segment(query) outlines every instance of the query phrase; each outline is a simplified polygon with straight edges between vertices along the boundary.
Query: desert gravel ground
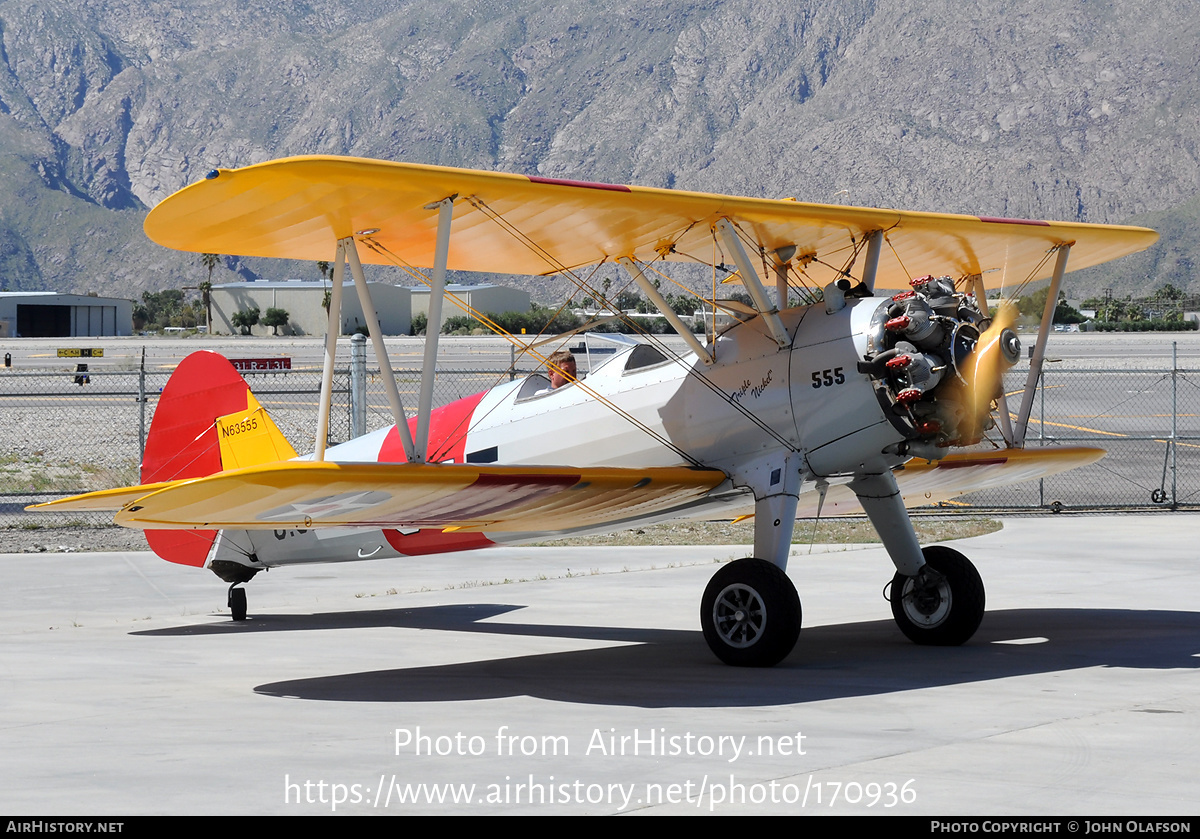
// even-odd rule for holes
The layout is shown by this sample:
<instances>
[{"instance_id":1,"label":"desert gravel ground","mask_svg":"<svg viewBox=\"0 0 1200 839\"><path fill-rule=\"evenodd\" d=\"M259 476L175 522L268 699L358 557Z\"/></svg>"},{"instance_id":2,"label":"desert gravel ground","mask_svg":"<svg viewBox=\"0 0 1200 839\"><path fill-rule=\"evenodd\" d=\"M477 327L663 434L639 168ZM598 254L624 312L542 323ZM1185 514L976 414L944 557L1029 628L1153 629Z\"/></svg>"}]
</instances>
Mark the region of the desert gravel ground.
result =
<instances>
[{"instance_id":1,"label":"desert gravel ground","mask_svg":"<svg viewBox=\"0 0 1200 839\"><path fill-rule=\"evenodd\" d=\"M148 549L140 531L114 527L0 528L0 553L46 553L140 551ZM746 521L735 524L728 522L675 522L597 536L573 538L543 543L547 545L571 546L724 545L745 545L753 542L752 522ZM878 538L866 520L844 520L819 522L814 535L812 522L798 522L794 538L796 544L878 543ZM1001 529L999 520L978 518L919 518L914 521L920 541L925 544L978 536Z\"/></svg>"}]
</instances>

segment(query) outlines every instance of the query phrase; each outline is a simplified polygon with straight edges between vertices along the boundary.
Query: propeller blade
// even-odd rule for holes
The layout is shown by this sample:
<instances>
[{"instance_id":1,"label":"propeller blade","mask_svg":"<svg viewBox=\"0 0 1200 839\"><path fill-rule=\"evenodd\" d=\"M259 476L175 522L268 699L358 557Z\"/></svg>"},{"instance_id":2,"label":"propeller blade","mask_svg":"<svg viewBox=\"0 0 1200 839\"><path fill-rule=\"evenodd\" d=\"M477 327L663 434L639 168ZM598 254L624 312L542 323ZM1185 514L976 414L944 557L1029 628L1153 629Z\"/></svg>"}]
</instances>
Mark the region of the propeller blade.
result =
<instances>
[{"instance_id":1,"label":"propeller blade","mask_svg":"<svg viewBox=\"0 0 1200 839\"><path fill-rule=\"evenodd\" d=\"M963 444L976 442L980 439L991 410L991 402L1000 395L1003 373L1020 359L1020 341L1013 327L1018 314L1015 305L1005 301L992 318L991 325L981 334L965 371L966 386L965 397L967 417L963 425Z\"/></svg>"}]
</instances>

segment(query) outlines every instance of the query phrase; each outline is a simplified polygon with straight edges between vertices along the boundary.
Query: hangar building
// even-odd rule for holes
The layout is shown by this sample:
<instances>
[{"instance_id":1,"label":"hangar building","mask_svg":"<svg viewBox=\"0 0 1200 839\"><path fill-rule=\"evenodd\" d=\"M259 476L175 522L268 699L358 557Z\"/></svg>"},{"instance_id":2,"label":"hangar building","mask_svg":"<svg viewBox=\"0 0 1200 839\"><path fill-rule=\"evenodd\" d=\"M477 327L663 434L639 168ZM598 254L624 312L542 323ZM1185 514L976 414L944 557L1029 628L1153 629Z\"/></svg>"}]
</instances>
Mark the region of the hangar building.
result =
<instances>
[{"instance_id":1,"label":"hangar building","mask_svg":"<svg viewBox=\"0 0 1200 839\"><path fill-rule=\"evenodd\" d=\"M0 337L98 337L131 335L133 302L126 299L48 292L0 292Z\"/></svg>"}]
</instances>

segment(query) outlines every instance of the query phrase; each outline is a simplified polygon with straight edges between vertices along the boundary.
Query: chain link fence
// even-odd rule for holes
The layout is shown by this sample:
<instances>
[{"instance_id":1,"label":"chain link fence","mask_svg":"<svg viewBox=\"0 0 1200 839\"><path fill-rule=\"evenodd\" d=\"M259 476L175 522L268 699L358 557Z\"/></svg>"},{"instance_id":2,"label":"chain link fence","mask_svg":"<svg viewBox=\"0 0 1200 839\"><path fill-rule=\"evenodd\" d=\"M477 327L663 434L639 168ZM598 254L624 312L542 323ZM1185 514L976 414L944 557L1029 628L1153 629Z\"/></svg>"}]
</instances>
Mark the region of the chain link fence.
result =
<instances>
[{"instance_id":1,"label":"chain link fence","mask_svg":"<svg viewBox=\"0 0 1200 839\"><path fill-rule=\"evenodd\" d=\"M0 414L5 429L0 444L0 527L44 527L112 524L110 513L27 513L25 506L73 494L139 483L142 454L160 394L172 371L148 369L143 362L141 369L128 371L0 371ZM242 372L254 394L295 449L303 454L314 450L321 379L320 369ZM393 423L379 371L367 369L360 356L357 372L353 361L335 367L327 445L334 445ZM530 371L440 367L435 383L434 406L439 407ZM419 370L397 368L395 375L406 409L415 410L421 375Z\"/></svg>"},{"instance_id":2,"label":"chain link fence","mask_svg":"<svg viewBox=\"0 0 1200 839\"><path fill-rule=\"evenodd\" d=\"M1037 481L964 495L942 507L973 507L998 511L1041 509L1103 510L1196 508L1200 503L1200 371L1179 368L1130 370L1102 369L1056 369L1050 364L1044 370L1032 405L1025 448L1056 445L1105 448L1107 455L1095 464ZM1010 415L1016 415L1026 371L1013 370L1007 379Z\"/></svg>"},{"instance_id":3,"label":"chain link fence","mask_svg":"<svg viewBox=\"0 0 1200 839\"><path fill-rule=\"evenodd\" d=\"M1035 395L1025 445L1086 445L1107 449L1107 456L1094 465L1038 481L967 494L927 512L1156 509L1197 509L1200 499L1200 371L1170 367L1154 370L1058 369L1049 364ZM24 506L66 495L137 483L144 440L170 369L143 362L139 370L81 373L63 370L0 371L0 412L4 427L0 450L0 528L111 524L108 514L29 514ZM313 449L320 384L319 369L244 373L250 387L298 452ZM340 365L335 375L329 441L332 445L392 423L378 371L366 369L364 356ZM468 367L439 366L434 399L435 408L531 371L510 366L507 359L497 358ZM395 373L405 408L415 408L420 370L400 368ZM1018 367L1008 374L1009 412L1016 414L1026 371Z\"/></svg>"}]
</instances>

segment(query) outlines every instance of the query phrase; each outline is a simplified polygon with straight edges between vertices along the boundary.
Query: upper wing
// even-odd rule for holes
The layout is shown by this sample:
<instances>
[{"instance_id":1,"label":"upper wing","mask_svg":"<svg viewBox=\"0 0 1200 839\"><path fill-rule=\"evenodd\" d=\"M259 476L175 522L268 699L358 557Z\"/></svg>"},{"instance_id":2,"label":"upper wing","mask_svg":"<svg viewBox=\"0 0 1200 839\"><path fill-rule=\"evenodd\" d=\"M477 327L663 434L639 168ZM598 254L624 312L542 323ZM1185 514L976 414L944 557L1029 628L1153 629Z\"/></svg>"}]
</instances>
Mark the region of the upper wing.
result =
<instances>
[{"instance_id":1,"label":"upper wing","mask_svg":"<svg viewBox=\"0 0 1200 839\"><path fill-rule=\"evenodd\" d=\"M292 461L223 472L203 478L80 496L53 503L61 509L117 509L116 523L141 529L184 529L197 528L276 529L345 526L397 527L408 526L519 532L550 532L600 525L675 508L701 497L725 480L724 472L677 467L639 469L475 466L454 464L337 463Z\"/></svg>"},{"instance_id":2,"label":"upper wing","mask_svg":"<svg viewBox=\"0 0 1200 839\"><path fill-rule=\"evenodd\" d=\"M907 288L911 273L956 276L982 274L989 289L1050 276L1054 261L1044 259L1050 247L1073 242L1069 267L1073 271L1146 249L1158 236L1146 228L1021 220L824 205L583 182L363 159L313 156L289 158L232 170L220 170L161 202L146 218L145 233L158 244L186 251L330 261L338 239L360 234L370 241L360 252L363 260L387 265L393 261L382 249L411 266L432 266L438 213L427 205L456 195L448 262L449 269L537 275L620 257L708 262L713 252L712 226L720 217L732 219L749 239L767 250L796 245L796 258L815 257L805 270L818 285L837 278L827 263L840 265L868 232L884 230L890 247L885 247L877 271L876 288Z\"/></svg>"}]
</instances>

